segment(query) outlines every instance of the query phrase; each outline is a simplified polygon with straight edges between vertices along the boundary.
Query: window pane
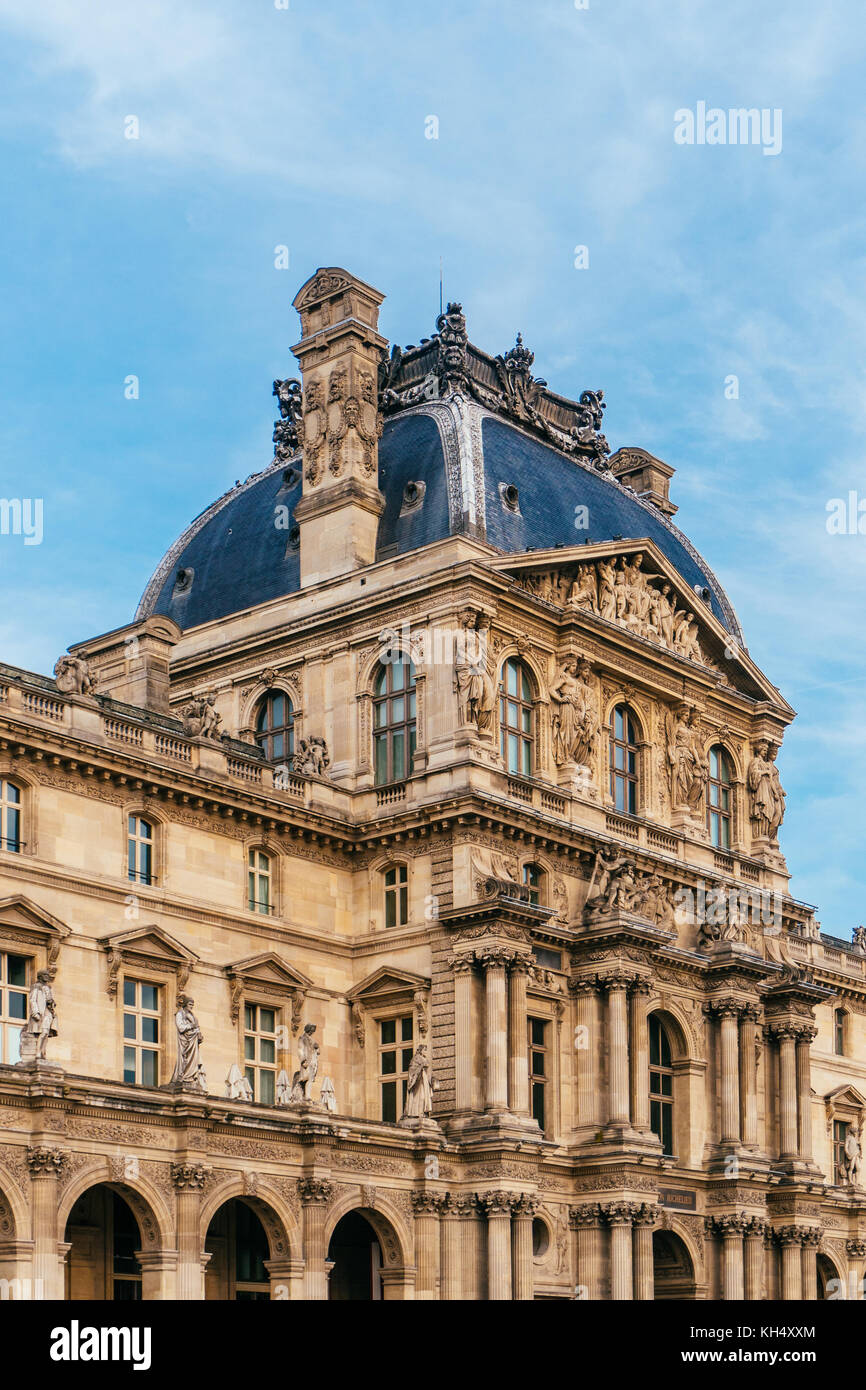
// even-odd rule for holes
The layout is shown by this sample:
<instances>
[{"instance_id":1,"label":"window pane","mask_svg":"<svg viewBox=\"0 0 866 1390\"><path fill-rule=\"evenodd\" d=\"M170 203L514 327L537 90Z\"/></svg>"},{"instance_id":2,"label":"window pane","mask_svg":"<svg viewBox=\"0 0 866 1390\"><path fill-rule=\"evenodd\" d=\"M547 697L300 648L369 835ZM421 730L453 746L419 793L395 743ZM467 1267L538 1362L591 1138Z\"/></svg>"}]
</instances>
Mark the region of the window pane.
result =
<instances>
[{"instance_id":1,"label":"window pane","mask_svg":"<svg viewBox=\"0 0 866 1390\"><path fill-rule=\"evenodd\" d=\"M8 1001L8 1016L15 1019L25 1019L27 1016L27 994L9 990L7 995Z\"/></svg>"},{"instance_id":2,"label":"window pane","mask_svg":"<svg viewBox=\"0 0 866 1390\"><path fill-rule=\"evenodd\" d=\"M158 1043L159 1039L158 1032L158 1019L150 1017L143 1017L141 1020L141 1037L142 1041L152 1043Z\"/></svg>"},{"instance_id":3,"label":"window pane","mask_svg":"<svg viewBox=\"0 0 866 1390\"><path fill-rule=\"evenodd\" d=\"M518 738L516 734L509 733L508 738L508 748L507 761L508 771L514 773L518 772L519 768L519 753Z\"/></svg>"},{"instance_id":4,"label":"window pane","mask_svg":"<svg viewBox=\"0 0 866 1390\"><path fill-rule=\"evenodd\" d=\"M382 1104L382 1119L386 1122L396 1122L397 1118L396 1091L396 1082L388 1082L383 1084L381 1088Z\"/></svg>"},{"instance_id":5,"label":"window pane","mask_svg":"<svg viewBox=\"0 0 866 1390\"><path fill-rule=\"evenodd\" d=\"M142 1008L156 1011L158 1007L158 987L142 983L140 987L141 989L141 1004Z\"/></svg>"},{"instance_id":6,"label":"window pane","mask_svg":"<svg viewBox=\"0 0 866 1390\"><path fill-rule=\"evenodd\" d=\"M274 696L271 707L271 728L276 729L281 728L286 724L285 711L285 702L282 694Z\"/></svg>"},{"instance_id":7,"label":"window pane","mask_svg":"<svg viewBox=\"0 0 866 1390\"><path fill-rule=\"evenodd\" d=\"M259 1027L262 1032L272 1033L275 1032L275 1010L268 1008L261 1008L259 1011Z\"/></svg>"},{"instance_id":8,"label":"window pane","mask_svg":"<svg viewBox=\"0 0 866 1390\"><path fill-rule=\"evenodd\" d=\"M393 780L397 781L402 780L405 775L405 763L404 759L405 745L405 738L402 731L393 733L392 740Z\"/></svg>"},{"instance_id":9,"label":"window pane","mask_svg":"<svg viewBox=\"0 0 866 1390\"><path fill-rule=\"evenodd\" d=\"M404 1041L413 1039L413 1021L411 1016L406 1016L401 1021L401 1039Z\"/></svg>"},{"instance_id":10,"label":"window pane","mask_svg":"<svg viewBox=\"0 0 866 1390\"><path fill-rule=\"evenodd\" d=\"M396 891L388 891L385 895L385 925L387 929L396 926Z\"/></svg>"},{"instance_id":11,"label":"window pane","mask_svg":"<svg viewBox=\"0 0 866 1390\"><path fill-rule=\"evenodd\" d=\"M260 1060L267 1064L273 1064L275 1061L275 1042L271 1039L260 1039Z\"/></svg>"},{"instance_id":12,"label":"window pane","mask_svg":"<svg viewBox=\"0 0 866 1390\"><path fill-rule=\"evenodd\" d=\"M389 1044L396 1041L396 1019L382 1021L381 1026L381 1042L384 1044Z\"/></svg>"},{"instance_id":13,"label":"window pane","mask_svg":"<svg viewBox=\"0 0 866 1390\"><path fill-rule=\"evenodd\" d=\"M10 954L7 958L7 968L6 977L10 985L25 987L27 982L27 958Z\"/></svg>"},{"instance_id":14,"label":"window pane","mask_svg":"<svg viewBox=\"0 0 866 1390\"><path fill-rule=\"evenodd\" d=\"M375 780L377 784L383 784L387 782L388 778L387 753L387 736L380 734L375 737Z\"/></svg>"},{"instance_id":15,"label":"window pane","mask_svg":"<svg viewBox=\"0 0 866 1390\"><path fill-rule=\"evenodd\" d=\"M517 671L516 667L512 662L508 662L506 666L506 692L510 695L517 695Z\"/></svg>"},{"instance_id":16,"label":"window pane","mask_svg":"<svg viewBox=\"0 0 866 1390\"><path fill-rule=\"evenodd\" d=\"M134 1048L124 1047L124 1082L136 1083L136 1068L135 1064L136 1058L136 1053Z\"/></svg>"},{"instance_id":17,"label":"window pane","mask_svg":"<svg viewBox=\"0 0 866 1390\"><path fill-rule=\"evenodd\" d=\"M271 757L275 759L282 758L284 753L284 741L282 733L273 735L272 742Z\"/></svg>"},{"instance_id":18,"label":"window pane","mask_svg":"<svg viewBox=\"0 0 866 1390\"><path fill-rule=\"evenodd\" d=\"M531 776L531 744L527 741L522 739L522 765L521 770L524 776Z\"/></svg>"},{"instance_id":19,"label":"window pane","mask_svg":"<svg viewBox=\"0 0 866 1390\"><path fill-rule=\"evenodd\" d=\"M244 1026L248 1029L255 1029L255 1007L249 1004L245 1004L244 1013Z\"/></svg>"},{"instance_id":20,"label":"window pane","mask_svg":"<svg viewBox=\"0 0 866 1390\"><path fill-rule=\"evenodd\" d=\"M157 1063L158 1055L155 1051L149 1050L143 1050L141 1054L142 1084L154 1086L158 1085L158 1072Z\"/></svg>"},{"instance_id":21,"label":"window pane","mask_svg":"<svg viewBox=\"0 0 866 1390\"><path fill-rule=\"evenodd\" d=\"M405 717L405 702L403 697L399 697L392 700L391 705L391 723L399 723L404 721Z\"/></svg>"},{"instance_id":22,"label":"window pane","mask_svg":"<svg viewBox=\"0 0 866 1390\"><path fill-rule=\"evenodd\" d=\"M250 1036L245 1036L244 1041L244 1056L246 1060L255 1060L255 1038Z\"/></svg>"},{"instance_id":23,"label":"window pane","mask_svg":"<svg viewBox=\"0 0 866 1390\"><path fill-rule=\"evenodd\" d=\"M123 1032L123 1036L128 1039L136 1039L137 1035L136 1026L137 1022L135 1014L124 1014Z\"/></svg>"},{"instance_id":24,"label":"window pane","mask_svg":"<svg viewBox=\"0 0 866 1390\"><path fill-rule=\"evenodd\" d=\"M6 1033L8 1060L9 1064L16 1064L20 1059L20 1039L22 1030L12 1027L6 1027Z\"/></svg>"},{"instance_id":25,"label":"window pane","mask_svg":"<svg viewBox=\"0 0 866 1390\"><path fill-rule=\"evenodd\" d=\"M408 891L406 887L400 888L400 921L402 925L408 921Z\"/></svg>"},{"instance_id":26,"label":"window pane","mask_svg":"<svg viewBox=\"0 0 866 1390\"><path fill-rule=\"evenodd\" d=\"M389 1075L396 1074L397 1068L397 1055L395 1051L383 1052L381 1058L381 1071L383 1075Z\"/></svg>"},{"instance_id":27,"label":"window pane","mask_svg":"<svg viewBox=\"0 0 866 1390\"><path fill-rule=\"evenodd\" d=\"M275 1098L275 1073L268 1071L261 1071L259 1074L259 1098L262 1103L273 1105Z\"/></svg>"},{"instance_id":28,"label":"window pane","mask_svg":"<svg viewBox=\"0 0 866 1390\"><path fill-rule=\"evenodd\" d=\"M413 1052L412 1049L404 1049L402 1052L402 1056L401 1071L408 1072L412 1059Z\"/></svg>"}]
</instances>

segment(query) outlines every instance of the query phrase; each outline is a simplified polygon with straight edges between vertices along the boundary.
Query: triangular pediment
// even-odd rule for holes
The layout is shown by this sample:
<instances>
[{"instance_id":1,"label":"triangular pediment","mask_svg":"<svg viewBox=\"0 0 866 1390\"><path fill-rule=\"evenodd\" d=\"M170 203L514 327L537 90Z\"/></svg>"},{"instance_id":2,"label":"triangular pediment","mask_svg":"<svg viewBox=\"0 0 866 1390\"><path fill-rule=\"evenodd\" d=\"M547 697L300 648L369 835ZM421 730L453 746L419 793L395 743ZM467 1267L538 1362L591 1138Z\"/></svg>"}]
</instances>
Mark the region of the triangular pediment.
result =
<instances>
[{"instance_id":1,"label":"triangular pediment","mask_svg":"<svg viewBox=\"0 0 866 1390\"><path fill-rule=\"evenodd\" d=\"M127 955L146 956L151 959L175 967L189 966L199 958L191 951L156 924L152 924L117 933L101 938L100 944L107 950Z\"/></svg>"},{"instance_id":2,"label":"triangular pediment","mask_svg":"<svg viewBox=\"0 0 866 1390\"><path fill-rule=\"evenodd\" d=\"M425 991L431 987L429 978L384 965L353 988L347 996L351 1002L368 1003L382 1000L391 996L406 995L420 990Z\"/></svg>"},{"instance_id":3,"label":"triangular pediment","mask_svg":"<svg viewBox=\"0 0 866 1390\"><path fill-rule=\"evenodd\" d=\"M233 963L225 967L227 974L231 977L241 977L248 982L254 982L262 987L275 986L286 989L306 991L312 984L311 979L289 964L274 952L264 952Z\"/></svg>"},{"instance_id":4,"label":"triangular pediment","mask_svg":"<svg viewBox=\"0 0 866 1390\"><path fill-rule=\"evenodd\" d=\"M50 937L59 941L69 934L70 928L64 923L23 895L13 895L0 900L0 927L33 932L44 938Z\"/></svg>"},{"instance_id":5,"label":"triangular pediment","mask_svg":"<svg viewBox=\"0 0 866 1390\"><path fill-rule=\"evenodd\" d=\"M849 1108L861 1110L866 1109L866 1099L853 1085L842 1085L827 1093L824 1099L828 1109L837 1110L841 1108Z\"/></svg>"},{"instance_id":6,"label":"triangular pediment","mask_svg":"<svg viewBox=\"0 0 866 1390\"><path fill-rule=\"evenodd\" d=\"M702 667L713 677L720 676L727 685L773 704L783 713L793 715L792 709L754 663L734 633L728 630L712 610L710 591L692 589L655 542L647 538L603 542L502 557L491 563L529 595L598 634L624 635L649 656Z\"/></svg>"}]
</instances>

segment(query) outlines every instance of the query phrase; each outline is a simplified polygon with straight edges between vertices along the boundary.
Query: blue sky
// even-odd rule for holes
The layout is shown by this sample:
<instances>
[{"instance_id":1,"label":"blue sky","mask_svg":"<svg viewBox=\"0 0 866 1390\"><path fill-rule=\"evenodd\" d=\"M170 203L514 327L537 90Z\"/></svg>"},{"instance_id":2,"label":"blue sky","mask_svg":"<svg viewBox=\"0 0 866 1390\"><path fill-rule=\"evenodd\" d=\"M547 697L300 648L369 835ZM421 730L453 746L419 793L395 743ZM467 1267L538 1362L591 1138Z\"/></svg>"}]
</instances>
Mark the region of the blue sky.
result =
<instances>
[{"instance_id":1,"label":"blue sky","mask_svg":"<svg viewBox=\"0 0 866 1390\"><path fill-rule=\"evenodd\" d=\"M380 324L391 341L414 342L434 329L441 255L447 296L463 300L471 339L492 352L510 347L518 328L536 354L535 371L566 396L603 386L610 445L642 445L673 465L677 520L716 570L737 609L752 656L800 713L778 758L790 808L781 834L796 896L817 904L824 930L844 936L865 917L862 788L866 773L866 654L862 634L866 537L827 534L827 501L855 490L866 499L866 315L864 211L866 116L860 98L866 29L857 3L592 0L580 11L571 0L439 0L435 6L290 0L285 10L266 0L0 0L0 131L4 210L0 225L0 496L44 498L44 540L38 547L0 536L0 656L11 663L46 672L69 643L128 621L159 557L190 519L228 486L270 461L274 376L293 375L294 292L318 265L344 265L387 293ZM781 109L783 150L674 143L674 112L698 105ZM274 268L274 246L289 246L289 270ZM140 399L124 399L124 378L140 377ZM139 117L140 139L123 138L126 116ZM576 245L589 247L589 268L574 269ZM427 116L438 116L439 139L424 138ZM726 399L725 379L738 376L739 399Z\"/></svg>"}]
</instances>

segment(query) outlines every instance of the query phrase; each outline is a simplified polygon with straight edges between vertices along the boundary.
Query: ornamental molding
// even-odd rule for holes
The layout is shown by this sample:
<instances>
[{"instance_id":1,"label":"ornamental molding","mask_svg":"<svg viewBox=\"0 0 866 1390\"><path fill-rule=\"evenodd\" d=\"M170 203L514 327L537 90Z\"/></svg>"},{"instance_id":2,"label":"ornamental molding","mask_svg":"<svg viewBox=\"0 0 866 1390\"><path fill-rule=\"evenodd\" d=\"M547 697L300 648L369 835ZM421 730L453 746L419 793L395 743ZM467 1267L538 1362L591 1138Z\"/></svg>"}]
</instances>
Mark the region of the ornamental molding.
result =
<instances>
[{"instance_id":1,"label":"ornamental molding","mask_svg":"<svg viewBox=\"0 0 866 1390\"><path fill-rule=\"evenodd\" d=\"M200 959L197 955L158 925L151 924L112 934L99 939L99 945L108 955L108 975L105 989L110 998L116 998L121 970L126 967L149 969L176 975L178 992L185 990L191 972Z\"/></svg>"},{"instance_id":2,"label":"ornamental molding","mask_svg":"<svg viewBox=\"0 0 866 1390\"><path fill-rule=\"evenodd\" d=\"M276 952L266 951L230 964L224 967L230 988L230 1015L232 1023L238 1023L240 1006L245 993L261 995L278 1003L285 1002L291 1005L291 1026L293 1034L297 1034L307 993L313 982L305 975L282 959Z\"/></svg>"}]
</instances>

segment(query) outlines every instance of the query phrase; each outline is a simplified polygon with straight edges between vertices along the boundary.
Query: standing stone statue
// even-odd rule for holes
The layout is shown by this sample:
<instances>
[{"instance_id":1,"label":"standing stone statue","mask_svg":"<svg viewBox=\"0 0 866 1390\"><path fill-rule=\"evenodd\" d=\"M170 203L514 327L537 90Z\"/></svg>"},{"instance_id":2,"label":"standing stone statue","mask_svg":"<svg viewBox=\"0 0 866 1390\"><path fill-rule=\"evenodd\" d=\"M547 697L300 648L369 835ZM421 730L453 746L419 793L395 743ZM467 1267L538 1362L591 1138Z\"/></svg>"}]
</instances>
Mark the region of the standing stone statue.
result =
<instances>
[{"instance_id":1,"label":"standing stone statue","mask_svg":"<svg viewBox=\"0 0 866 1390\"><path fill-rule=\"evenodd\" d=\"M281 1069L276 1078L276 1102L277 1106L285 1106L289 1105L291 1098L291 1083L288 1073L285 1069Z\"/></svg>"},{"instance_id":2,"label":"standing stone statue","mask_svg":"<svg viewBox=\"0 0 866 1390\"><path fill-rule=\"evenodd\" d=\"M37 974L36 981L30 989L28 999L28 1017L21 1034L20 1050L21 1064L25 1065L46 1060L46 1048L48 1039L57 1036L57 1019L56 1006L51 983L51 971L41 969Z\"/></svg>"},{"instance_id":3,"label":"standing stone statue","mask_svg":"<svg viewBox=\"0 0 866 1390\"><path fill-rule=\"evenodd\" d=\"M491 723L494 706L494 694L487 667L487 628L476 629L476 613L468 608L461 611L459 618L459 629L455 636L454 687L457 695L459 724L464 725L475 725L479 732L486 731Z\"/></svg>"},{"instance_id":4,"label":"standing stone statue","mask_svg":"<svg viewBox=\"0 0 866 1390\"><path fill-rule=\"evenodd\" d=\"M748 769L747 781L750 803L750 816L759 838L772 839L780 823L779 806L774 778L773 764L768 757L769 741L761 738L754 744L754 755Z\"/></svg>"},{"instance_id":5,"label":"standing stone statue","mask_svg":"<svg viewBox=\"0 0 866 1390\"><path fill-rule=\"evenodd\" d=\"M410 1119L426 1119L432 1112L432 1087L430 1075L430 1064L425 1047L422 1043L416 1050L411 1061L407 1079L407 1095L403 1118Z\"/></svg>"},{"instance_id":6,"label":"standing stone statue","mask_svg":"<svg viewBox=\"0 0 866 1390\"><path fill-rule=\"evenodd\" d=\"M170 1086L207 1092L207 1083L200 1055L200 1050L203 1038L198 1022L193 1011L194 1001L191 997L183 995L178 998L178 1006L175 1018L177 1034L177 1059L171 1081Z\"/></svg>"},{"instance_id":7,"label":"standing stone statue","mask_svg":"<svg viewBox=\"0 0 866 1390\"><path fill-rule=\"evenodd\" d=\"M698 812L708 776L708 764L702 749L696 709L682 703L673 711L668 711L665 718L666 744L666 753L669 770L671 805L673 810L684 809L694 813Z\"/></svg>"},{"instance_id":8,"label":"standing stone statue","mask_svg":"<svg viewBox=\"0 0 866 1390\"><path fill-rule=\"evenodd\" d=\"M777 838L778 830L784 818L786 795L781 785L778 769L775 761L780 745L773 743L769 745L767 757L770 764L770 774L774 798L774 813L770 825L771 838Z\"/></svg>"},{"instance_id":9,"label":"standing stone statue","mask_svg":"<svg viewBox=\"0 0 866 1390\"><path fill-rule=\"evenodd\" d=\"M845 1139L844 1148L844 1164L846 1181L851 1186L859 1186L860 1172L862 1160L861 1141L861 1129L853 1122L848 1128Z\"/></svg>"},{"instance_id":10,"label":"standing stone statue","mask_svg":"<svg viewBox=\"0 0 866 1390\"><path fill-rule=\"evenodd\" d=\"M553 729L554 761L560 766L569 762L583 767L590 765L599 732L598 706L590 680L592 668L585 658L578 661L571 656L563 661L550 691L550 696L554 706Z\"/></svg>"},{"instance_id":11,"label":"standing stone statue","mask_svg":"<svg viewBox=\"0 0 866 1390\"><path fill-rule=\"evenodd\" d=\"M299 1069L293 1074L291 1092L291 1104L312 1101L312 1084L318 1072L320 1044L312 1038L317 1026L307 1022L298 1040Z\"/></svg>"}]
</instances>

